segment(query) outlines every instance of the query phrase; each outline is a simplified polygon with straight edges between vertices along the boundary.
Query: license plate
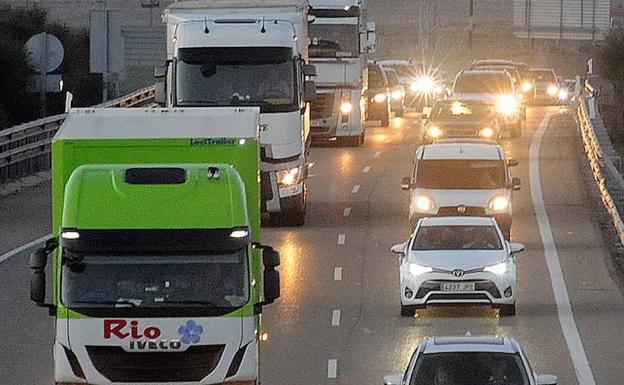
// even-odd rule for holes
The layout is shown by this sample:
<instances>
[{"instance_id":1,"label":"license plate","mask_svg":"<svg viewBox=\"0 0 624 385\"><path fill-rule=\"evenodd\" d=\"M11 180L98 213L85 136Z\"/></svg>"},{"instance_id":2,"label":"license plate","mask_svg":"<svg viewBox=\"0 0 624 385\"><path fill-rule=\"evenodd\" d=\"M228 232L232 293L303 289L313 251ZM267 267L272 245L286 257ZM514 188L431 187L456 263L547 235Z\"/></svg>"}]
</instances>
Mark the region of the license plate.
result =
<instances>
[{"instance_id":1,"label":"license plate","mask_svg":"<svg viewBox=\"0 0 624 385\"><path fill-rule=\"evenodd\" d=\"M474 291L475 289L475 283L473 282L451 282L447 283L442 283L441 286L441 291L449 292L466 291Z\"/></svg>"}]
</instances>

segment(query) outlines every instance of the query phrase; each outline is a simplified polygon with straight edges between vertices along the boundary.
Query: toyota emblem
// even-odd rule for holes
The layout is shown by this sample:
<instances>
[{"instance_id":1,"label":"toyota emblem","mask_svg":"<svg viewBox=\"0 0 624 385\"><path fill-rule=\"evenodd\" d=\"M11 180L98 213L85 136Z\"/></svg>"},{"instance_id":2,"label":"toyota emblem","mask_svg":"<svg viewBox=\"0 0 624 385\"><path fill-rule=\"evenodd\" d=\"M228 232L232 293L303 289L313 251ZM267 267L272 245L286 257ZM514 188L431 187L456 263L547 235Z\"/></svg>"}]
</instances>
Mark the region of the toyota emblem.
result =
<instances>
[{"instance_id":1,"label":"toyota emblem","mask_svg":"<svg viewBox=\"0 0 624 385\"><path fill-rule=\"evenodd\" d=\"M456 269L452 271L452 275L454 275L456 277L462 277L465 273L465 271L461 269Z\"/></svg>"},{"instance_id":2,"label":"toyota emblem","mask_svg":"<svg viewBox=\"0 0 624 385\"><path fill-rule=\"evenodd\" d=\"M464 205L458 205L457 207L457 211L462 214L464 214L466 211L466 206Z\"/></svg>"}]
</instances>

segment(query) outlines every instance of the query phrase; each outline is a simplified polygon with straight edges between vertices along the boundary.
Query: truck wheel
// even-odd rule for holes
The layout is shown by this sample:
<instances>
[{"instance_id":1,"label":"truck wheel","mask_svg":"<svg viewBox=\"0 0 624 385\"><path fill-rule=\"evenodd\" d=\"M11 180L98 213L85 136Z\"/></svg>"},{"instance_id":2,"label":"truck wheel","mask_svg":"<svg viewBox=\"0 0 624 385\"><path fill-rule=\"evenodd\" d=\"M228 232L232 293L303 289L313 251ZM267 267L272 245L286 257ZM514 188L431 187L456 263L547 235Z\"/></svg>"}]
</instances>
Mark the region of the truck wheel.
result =
<instances>
[{"instance_id":1,"label":"truck wheel","mask_svg":"<svg viewBox=\"0 0 624 385\"><path fill-rule=\"evenodd\" d=\"M384 127L388 127L389 125L389 113L386 113L381 119L381 126Z\"/></svg>"},{"instance_id":2,"label":"truck wheel","mask_svg":"<svg viewBox=\"0 0 624 385\"><path fill-rule=\"evenodd\" d=\"M514 304L508 305L500 305L499 310L499 316L502 317L511 316L515 316L516 312L515 303Z\"/></svg>"}]
</instances>

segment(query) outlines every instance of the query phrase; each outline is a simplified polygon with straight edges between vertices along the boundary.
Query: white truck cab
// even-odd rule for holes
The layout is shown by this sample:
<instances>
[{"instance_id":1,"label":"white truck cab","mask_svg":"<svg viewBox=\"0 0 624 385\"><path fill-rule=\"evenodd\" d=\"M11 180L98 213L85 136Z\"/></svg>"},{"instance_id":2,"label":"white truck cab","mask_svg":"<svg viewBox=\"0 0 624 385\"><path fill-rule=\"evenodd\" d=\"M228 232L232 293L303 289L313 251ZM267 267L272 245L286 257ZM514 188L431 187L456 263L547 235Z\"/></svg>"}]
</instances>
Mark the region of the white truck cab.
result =
<instances>
[{"instance_id":1,"label":"white truck cab","mask_svg":"<svg viewBox=\"0 0 624 385\"><path fill-rule=\"evenodd\" d=\"M413 229L419 218L439 216L487 216L494 217L508 240L509 239L512 221L512 192L520 189L521 183L519 179L511 176L510 168L519 164L516 160L506 158L503 148L493 141L462 139L464 140L442 140L433 144L423 145L417 148L412 175L403 179L402 188L410 191L409 218Z\"/></svg>"}]
</instances>

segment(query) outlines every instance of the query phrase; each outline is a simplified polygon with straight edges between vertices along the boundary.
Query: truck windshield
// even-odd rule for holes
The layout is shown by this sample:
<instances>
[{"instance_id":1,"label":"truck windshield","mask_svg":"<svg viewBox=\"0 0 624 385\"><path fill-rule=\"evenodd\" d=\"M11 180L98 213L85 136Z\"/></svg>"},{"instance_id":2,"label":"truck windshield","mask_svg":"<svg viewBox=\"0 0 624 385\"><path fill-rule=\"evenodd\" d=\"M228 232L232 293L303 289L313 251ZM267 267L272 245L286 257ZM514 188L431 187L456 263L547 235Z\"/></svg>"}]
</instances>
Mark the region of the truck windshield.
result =
<instances>
[{"instance_id":1,"label":"truck windshield","mask_svg":"<svg viewBox=\"0 0 624 385\"><path fill-rule=\"evenodd\" d=\"M505 169L504 162L500 160L419 160L416 175L416 186L420 188L435 189L496 189L505 187Z\"/></svg>"},{"instance_id":2,"label":"truck windshield","mask_svg":"<svg viewBox=\"0 0 624 385\"><path fill-rule=\"evenodd\" d=\"M511 94L513 91L513 86L507 74L503 73L497 74L490 74L485 73L481 74L473 74L460 76L455 85L454 93L468 93L491 94L501 95L502 94Z\"/></svg>"},{"instance_id":3,"label":"truck windshield","mask_svg":"<svg viewBox=\"0 0 624 385\"><path fill-rule=\"evenodd\" d=\"M358 21L358 17L332 18L327 18L317 17L313 23L309 25L310 45L310 56L320 58L345 57L359 57L359 42Z\"/></svg>"},{"instance_id":4,"label":"truck windshield","mask_svg":"<svg viewBox=\"0 0 624 385\"><path fill-rule=\"evenodd\" d=\"M198 306L224 308L240 307L248 302L249 294L246 249L231 253L219 253L204 255L78 255L65 252L62 270L62 303L71 308L122 307L145 308L192 307Z\"/></svg>"},{"instance_id":5,"label":"truck windshield","mask_svg":"<svg viewBox=\"0 0 624 385\"><path fill-rule=\"evenodd\" d=\"M229 47L227 48L192 48L180 49L176 69L176 102L178 106L259 106L262 112L288 112L298 110L297 81L291 48L270 47L263 50L263 47Z\"/></svg>"}]
</instances>

